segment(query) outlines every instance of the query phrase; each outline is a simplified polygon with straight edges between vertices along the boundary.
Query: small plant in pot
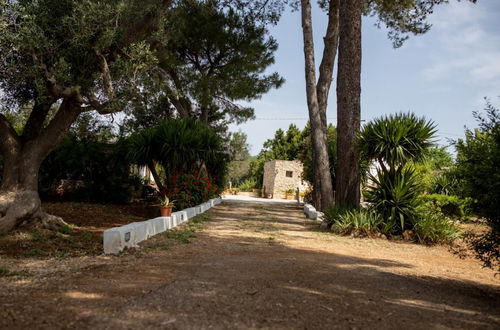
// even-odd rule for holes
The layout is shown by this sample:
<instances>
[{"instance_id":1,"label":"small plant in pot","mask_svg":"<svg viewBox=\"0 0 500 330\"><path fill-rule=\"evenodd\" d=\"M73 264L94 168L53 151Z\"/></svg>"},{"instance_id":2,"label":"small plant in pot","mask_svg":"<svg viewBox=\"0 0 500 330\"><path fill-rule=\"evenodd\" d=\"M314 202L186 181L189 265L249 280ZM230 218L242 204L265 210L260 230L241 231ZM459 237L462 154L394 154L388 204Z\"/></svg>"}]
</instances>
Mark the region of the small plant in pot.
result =
<instances>
[{"instance_id":1,"label":"small plant in pot","mask_svg":"<svg viewBox=\"0 0 500 330\"><path fill-rule=\"evenodd\" d=\"M158 198L160 209L161 216L171 216L172 211L173 207L173 201L170 201L166 194L166 190L164 187L162 190L158 192Z\"/></svg>"},{"instance_id":2,"label":"small plant in pot","mask_svg":"<svg viewBox=\"0 0 500 330\"><path fill-rule=\"evenodd\" d=\"M292 188L285 190L285 199L289 200L293 199L294 191L294 189Z\"/></svg>"}]
</instances>

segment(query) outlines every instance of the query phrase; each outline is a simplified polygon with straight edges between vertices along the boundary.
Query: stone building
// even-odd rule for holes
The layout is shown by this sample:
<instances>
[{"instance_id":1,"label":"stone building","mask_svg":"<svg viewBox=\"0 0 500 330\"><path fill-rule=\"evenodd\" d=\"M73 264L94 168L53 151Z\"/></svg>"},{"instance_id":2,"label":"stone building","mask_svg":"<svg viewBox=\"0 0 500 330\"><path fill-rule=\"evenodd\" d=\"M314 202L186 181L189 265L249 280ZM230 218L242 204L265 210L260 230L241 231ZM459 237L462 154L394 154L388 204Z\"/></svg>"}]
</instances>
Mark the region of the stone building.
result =
<instances>
[{"instance_id":1,"label":"stone building","mask_svg":"<svg viewBox=\"0 0 500 330\"><path fill-rule=\"evenodd\" d=\"M297 160L292 161L280 160L272 160L264 163L263 193L269 198L285 198L285 190L292 189L296 191L298 187L301 193L302 192L309 188L309 183L302 179L303 171L303 164Z\"/></svg>"}]
</instances>

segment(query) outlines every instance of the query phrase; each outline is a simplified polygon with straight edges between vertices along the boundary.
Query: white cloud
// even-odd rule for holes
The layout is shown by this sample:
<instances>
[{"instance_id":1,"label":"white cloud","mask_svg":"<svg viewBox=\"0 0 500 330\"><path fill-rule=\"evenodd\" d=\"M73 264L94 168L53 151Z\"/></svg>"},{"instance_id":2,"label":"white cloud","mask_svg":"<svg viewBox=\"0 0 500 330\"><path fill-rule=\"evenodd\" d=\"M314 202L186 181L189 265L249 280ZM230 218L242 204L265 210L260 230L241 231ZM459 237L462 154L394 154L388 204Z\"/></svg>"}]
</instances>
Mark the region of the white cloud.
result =
<instances>
[{"instance_id":1,"label":"white cloud","mask_svg":"<svg viewBox=\"0 0 500 330\"><path fill-rule=\"evenodd\" d=\"M431 80L438 80L453 79L454 74L459 73L461 77L465 78L465 83L476 85L480 84L488 88L500 81L500 36L493 31L488 30L488 26L498 26L498 17L500 13L500 6L492 1L484 0L475 5L467 2L453 2L446 6L442 6L432 19L434 25L433 30L434 35L437 40L436 49L429 49L429 54L431 58L430 65L423 73L425 78Z\"/></svg>"}]
</instances>

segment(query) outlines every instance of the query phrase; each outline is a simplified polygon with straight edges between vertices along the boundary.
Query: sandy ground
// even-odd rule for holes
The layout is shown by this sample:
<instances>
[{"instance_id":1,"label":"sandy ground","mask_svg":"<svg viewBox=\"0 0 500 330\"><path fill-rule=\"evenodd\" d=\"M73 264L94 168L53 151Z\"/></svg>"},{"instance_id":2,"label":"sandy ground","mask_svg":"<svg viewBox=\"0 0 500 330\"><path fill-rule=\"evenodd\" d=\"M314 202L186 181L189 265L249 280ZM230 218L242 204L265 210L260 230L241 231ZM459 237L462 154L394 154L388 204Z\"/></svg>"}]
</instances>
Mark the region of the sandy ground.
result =
<instances>
[{"instance_id":1,"label":"sandy ground","mask_svg":"<svg viewBox=\"0 0 500 330\"><path fill-rule=\"evenodd\" d=\"M266 328L273 329L500 329L500 279L473 259L459 259L444 247L428 247L379 239L353 239L319 231L316 224L305 219L300 209L293 204L270 204L227 201L206 213L209 220L198 225L195 235L191 230L178 231L178 235L159 235L146 242L140 250L130 251L122 255L39 260L2 258L0 266L30 272L31 276L0 277L0 329L28 328L40 329L230 329ZM194 235L186 245L178 242Z\"/></svg>"}]
</instances>

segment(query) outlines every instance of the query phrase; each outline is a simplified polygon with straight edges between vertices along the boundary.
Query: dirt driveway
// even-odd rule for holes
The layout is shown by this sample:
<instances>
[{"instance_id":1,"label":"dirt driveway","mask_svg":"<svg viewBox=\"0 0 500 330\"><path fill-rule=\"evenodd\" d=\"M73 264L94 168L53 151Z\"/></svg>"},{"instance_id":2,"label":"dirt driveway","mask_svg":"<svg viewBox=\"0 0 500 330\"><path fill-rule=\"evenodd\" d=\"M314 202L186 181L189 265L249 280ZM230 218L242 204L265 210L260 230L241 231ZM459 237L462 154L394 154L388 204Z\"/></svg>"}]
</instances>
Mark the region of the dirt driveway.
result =
<instances>
[{"instance_id":1,"label":"dirt driveway","mask_svg":"<svg viewBox=\"0 0 500 330\"><path fill-rule=\"evenodd\" d=\"M428 247L407 243L400 243L377 239L353 239L319 231L311 221L305 219L298 206L235 202L225 202L185 228L147 241L142 249L114 257L107 256L44 260L8 259L0 260L0 264L28 271L31 277L0 277L0 328L65 329L208 329L246 329L251 328L300 329L500 329L500 281L491 271L483 269L475 260L460 260L444 247Z\"/></svg>"}]
</instances>

